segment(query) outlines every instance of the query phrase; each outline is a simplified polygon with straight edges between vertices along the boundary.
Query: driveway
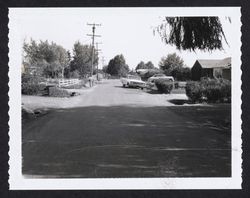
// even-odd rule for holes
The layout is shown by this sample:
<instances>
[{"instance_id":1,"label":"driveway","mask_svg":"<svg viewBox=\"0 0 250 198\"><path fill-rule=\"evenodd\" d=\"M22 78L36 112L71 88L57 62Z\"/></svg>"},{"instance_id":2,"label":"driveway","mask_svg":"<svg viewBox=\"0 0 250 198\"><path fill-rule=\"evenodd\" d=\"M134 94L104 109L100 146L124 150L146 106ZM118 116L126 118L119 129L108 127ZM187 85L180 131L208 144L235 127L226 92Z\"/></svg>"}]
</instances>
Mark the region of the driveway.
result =
<instances>
[{"instance_id":1,"label":"driveway","mask_svg":"<svg viewBox=\"0 0 250 198\"><path fill-rule=\"evenodd\" d=\"M231 177L231 133L230 120L231 110L230 105L191 106L187 107L174 106L166 100L166 96L159 94L150 94L138 89L122 88L120 82L116 80L107 80L89 92L78 96L77 107L72 108L54 109L47 114L23 125L22 136L23 174L28 177L73 177L90 178L125 177Z\"/></svg>"}]
</instances>

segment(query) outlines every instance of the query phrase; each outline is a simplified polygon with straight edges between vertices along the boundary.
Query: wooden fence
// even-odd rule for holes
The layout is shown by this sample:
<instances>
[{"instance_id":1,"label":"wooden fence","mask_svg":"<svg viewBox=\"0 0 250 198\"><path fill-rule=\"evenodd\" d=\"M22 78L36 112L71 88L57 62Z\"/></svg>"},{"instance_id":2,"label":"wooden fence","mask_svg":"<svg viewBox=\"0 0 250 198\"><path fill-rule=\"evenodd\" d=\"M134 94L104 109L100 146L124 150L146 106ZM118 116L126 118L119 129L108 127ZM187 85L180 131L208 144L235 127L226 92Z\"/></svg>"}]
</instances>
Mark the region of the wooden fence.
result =
<instances>
[{"instance_id":1,"label":"wooden fence","mask_svg":"<svg viewBox=\"0 0 250 198\"><path fill-rule=\"evenodd\" d=\"M82 81L78 79L59 79L58 82L58 86L61 87L67 87L73 85L74 85L78 84Z\"/></svg>"}]
</instances>

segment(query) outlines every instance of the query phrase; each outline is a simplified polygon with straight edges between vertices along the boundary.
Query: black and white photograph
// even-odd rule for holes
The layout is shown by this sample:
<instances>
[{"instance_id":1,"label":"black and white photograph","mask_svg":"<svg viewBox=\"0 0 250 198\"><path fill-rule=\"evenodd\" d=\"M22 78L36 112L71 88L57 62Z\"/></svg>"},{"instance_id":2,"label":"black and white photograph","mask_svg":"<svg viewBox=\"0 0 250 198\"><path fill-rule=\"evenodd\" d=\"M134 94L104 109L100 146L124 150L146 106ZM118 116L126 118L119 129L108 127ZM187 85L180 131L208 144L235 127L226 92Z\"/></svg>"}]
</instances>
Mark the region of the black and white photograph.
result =
<instances>
[{"instance_id":1,"label":"black and white photograph","mask_svg":"<svg viewBox=\"0 0 250 198\"><path fill-rule=\"evenodd\" d=\"M241 189L241 69L241 34L240 7L217 7L169 8L165 7L139 8L104 8L9 8L9 75L10 155L9 183L11 189L232 189Z\"/></svg>"}]
</instances>

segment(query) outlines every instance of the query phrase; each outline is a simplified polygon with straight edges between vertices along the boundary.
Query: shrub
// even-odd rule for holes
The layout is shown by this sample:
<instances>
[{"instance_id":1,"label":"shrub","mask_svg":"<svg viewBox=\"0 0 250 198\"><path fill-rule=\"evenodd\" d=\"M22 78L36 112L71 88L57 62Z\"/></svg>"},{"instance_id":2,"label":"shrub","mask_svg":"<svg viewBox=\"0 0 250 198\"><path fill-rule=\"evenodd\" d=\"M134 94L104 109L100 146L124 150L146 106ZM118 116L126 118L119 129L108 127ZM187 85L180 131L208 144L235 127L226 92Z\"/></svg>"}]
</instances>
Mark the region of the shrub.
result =
<instances>
[{"instance_id":1,"label":"shrub","mask_svg":"<svg viewBox=\"0 0 250 198\"><path fill-rule=\"evenodd\" d=\"M227 102L231 102L231 82L229 80L223 79L221 81L221 86L222 94L224 98Z\"/></svg>"},{"instance_id":2,"label":"shrub","mask_svg":"<svg viewBox=\"0 0 250 198\"><path fill-rule=\"evenodd\" d=\"M211 102L215 102L219 100L223 97L222 94L221 86L220 82L216 81L218 80L213 79L209 79L207 80L203 80L201 81L201 85L205 86L204 87L203 95L206 97L207 101Z\"/></svg>"},{"instance_id":3,"label":"shrub","mask_svg":"<svg viewBox=\"0 0 250 198\"><path fill-rule=\"evenodd\" d=\"M69 78L80 78L80 76L79 71L75 70L73 72L72 70L69 74Z\"/></svg>"},{"instance_id":4,"label":"shrub","mask_svg":"<svg viewBox=\"0 0 250 198\"><path fill-rule=\"evenodd\" d=\"M71 95L71 93L63 89L61 89L57 87L49 87L49 96L56 97L70 97Z\"/></svg>"},{"instance_id":5,"label":"shrub","mask_svg":"<svg viewBox=\"0 0 250 198\"><path fill-rule=\"evenodd\" d=\"M22 94L29 95L38 95L43 94L43 92L46 86L43 84L40 83L44 80L41 77L29 74L23 74L22 77Z\"/></svg>"},{"instance_id":6,"label":"shrub","mask_svg":"<svg viewBox=\"0 0 250 198\"><path fill-rule=\"evenodd\" d=\"M191 101L194 102L201 101L203 95L202 94L202 90L201 83L194 81L189 81L188 83L187 81L186 88L186 94Z\"/></svg>"},{"instance_id":7,"label":"shrub","mask_svg":"<svg viewBox=\"0 0 250 198\"><path fill-rule=\"evenodd\" d=\"M192 81L188 82L186 86L186 94L192 102L199 102L203 100L205 100L208 102L216 102L220 101L222 102L226 101L230 102L231 100L231 82L227 80L223 79L218 79L220 80L214 79L203 79L199 82L196 82Z\"/></svg>"},{"instance_id":8,"label":"shrub","mask_svg":"<svg viewBox=\"0 0 250 198\"><path fill-rule=\"evenodd\" d=\"M171 92L173 88L173 82L168 80L169 79L157 79L156 81L155 79L155 84L157 88L160 93L171 93Z\"/></svg>"}]
</instances>

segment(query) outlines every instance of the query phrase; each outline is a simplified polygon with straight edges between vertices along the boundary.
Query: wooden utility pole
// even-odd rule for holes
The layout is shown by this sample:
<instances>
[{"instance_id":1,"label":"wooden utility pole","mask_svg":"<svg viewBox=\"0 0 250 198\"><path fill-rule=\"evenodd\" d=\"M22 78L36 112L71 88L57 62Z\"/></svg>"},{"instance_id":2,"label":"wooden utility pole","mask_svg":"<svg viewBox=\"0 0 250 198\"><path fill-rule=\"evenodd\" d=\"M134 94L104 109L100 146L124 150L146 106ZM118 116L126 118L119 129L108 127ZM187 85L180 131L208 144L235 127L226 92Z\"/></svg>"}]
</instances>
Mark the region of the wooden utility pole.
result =
<instances>
[{"instance_id":1,"label":"wooden utility pole","mask_svg":"<svg viewBox=\"0 0 250 198\"><path fill-rule=\"evenodd\" d=\"M87 36L91 36L92 38L92 46L91 61L91 76L93 75L93 71L94 59L94 41L95 37L101 37L101 35L97 35L95 34L95 30L96 26L101 26L101 24L95 24L97 23L89 24L90 23L86 24L92 26L92 34L87 34Z\"/></svg>"}]
</instances>

